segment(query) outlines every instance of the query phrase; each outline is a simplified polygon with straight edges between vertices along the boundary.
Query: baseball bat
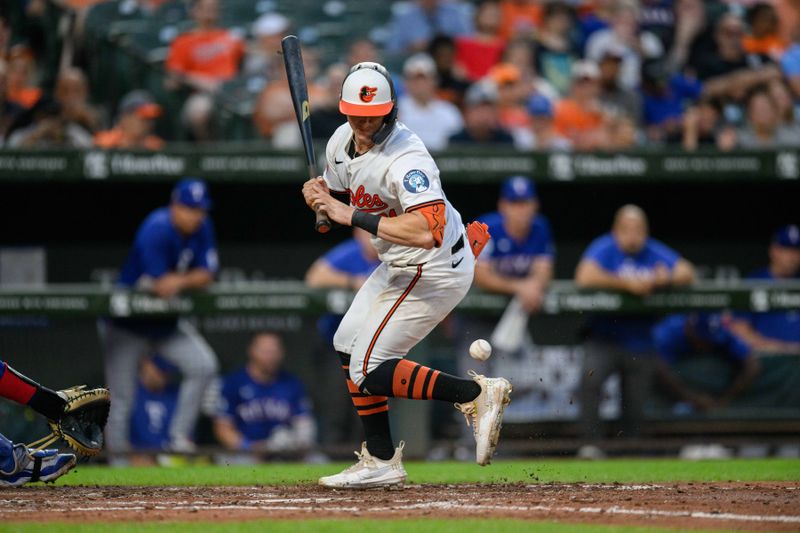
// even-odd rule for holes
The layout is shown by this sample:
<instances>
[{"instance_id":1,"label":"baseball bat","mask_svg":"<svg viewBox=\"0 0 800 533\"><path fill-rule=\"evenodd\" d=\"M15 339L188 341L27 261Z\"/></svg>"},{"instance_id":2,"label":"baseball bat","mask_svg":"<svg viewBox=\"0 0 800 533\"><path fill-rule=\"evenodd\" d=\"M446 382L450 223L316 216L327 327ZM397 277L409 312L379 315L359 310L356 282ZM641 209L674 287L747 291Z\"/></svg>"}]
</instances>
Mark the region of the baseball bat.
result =
<instances>
[{"instance_id":1,"label":"baseball bat","mask_svg":"<svg viewBox=\"0 0 800 533\"><path fill-rule=\"evenodd\" d=\"M311 130L307 85L298 38L294 35L290 35L283 38L281 42L283 59L292 100L301 135L308 167L309 177L313 179L318 176ZM316 230L321 233L327 233L331 228L331 224L325 213L320 210L316 210Z\"/></svg>"}]
</instances>

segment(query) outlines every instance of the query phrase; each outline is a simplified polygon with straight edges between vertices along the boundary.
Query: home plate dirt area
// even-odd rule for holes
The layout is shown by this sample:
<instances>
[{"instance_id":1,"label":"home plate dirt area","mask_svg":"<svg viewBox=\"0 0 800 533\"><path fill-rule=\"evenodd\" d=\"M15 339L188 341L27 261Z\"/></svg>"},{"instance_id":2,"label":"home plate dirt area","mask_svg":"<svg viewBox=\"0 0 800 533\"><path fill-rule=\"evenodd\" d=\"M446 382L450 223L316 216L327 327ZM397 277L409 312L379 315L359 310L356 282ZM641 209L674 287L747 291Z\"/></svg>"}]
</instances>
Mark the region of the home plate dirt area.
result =
<instances>
[{"instance_id":1,"label":"home plate dirt area","mask_svg":"<svg viewBox=\"0 0 800 533\"><path fill-rule=\"evenodd\" d=\"M8 521L63 522L224 521L257 519L368 518L400 519L425 517L466 519L494 517L588 523L644 525L683 528L759 531L800 531L800 484L787 482L743 483L626 484L521 484L411 485L397 489L376 489L361 491L332 490L310 485L230 487L25 487L0 491L0 523Z\"/></svg>"}]
</instances>

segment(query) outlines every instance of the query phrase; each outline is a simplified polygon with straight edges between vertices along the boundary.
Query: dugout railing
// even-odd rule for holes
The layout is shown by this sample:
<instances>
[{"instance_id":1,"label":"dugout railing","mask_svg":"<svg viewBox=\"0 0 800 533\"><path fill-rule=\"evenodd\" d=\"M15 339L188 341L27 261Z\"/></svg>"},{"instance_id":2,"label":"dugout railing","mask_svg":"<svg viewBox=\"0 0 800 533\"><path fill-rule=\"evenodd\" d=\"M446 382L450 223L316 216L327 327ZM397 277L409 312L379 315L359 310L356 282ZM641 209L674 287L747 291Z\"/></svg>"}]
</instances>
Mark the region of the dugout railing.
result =
<instances>
[{"instance_id":1,"label":"dugout railing","mask_svg":"<svg viewBox=\"0 0 800 533\"><path fill-rule=\"evenodd\" d=\"M267 281L215 284L208 291L186 293L168 300L162 299L145 292L134 291L93 284L0 285L0 316L38 316L63 318L122 317L146 317L180 315L194 316L253 313L296 313L314 315L325 313L340 313L346 310L353 295L351 291L311 289L300 281ZM598 313L631 314L663 314L687 311L710 311L721 310L759 312L800 310L800 282L791 280L781 282L739 281L734 284L701 281L688 289L661 291L643 297L611 291L579 289L571 281L554 281L548 290L542 312L546 315ZM509 297L473 289L457 307L457 312L499 316L509 301Z\"/></svg>"},{"instance_id":2,"label":"dugout railing","mask_svg":"<svg viewBox=\"0 0 800 533\"><path fill-rule=\"evenodd\" d=\"M510 174L534 175L539 182L620 183L735 183L797 183L800 178L800 153L794 149L728 152L708 151L689 152L666 148L625 152L563 153L525 152L494 146L456 147L434 154L438 167L448 183L479 184L498 182ZM0 149L0 182L69 182L174 181L185 175L196 175L213 182L300 183L307 170L303 153L296 150L278 150L267 147L261 141L196 145L176 143L156 152L94 149L78 150L18 150ZM325 146L319 145L317 152L322 158Z\"/></svg>"},{"instance_id":3,"label":"dugout railing","mask_svg":"<svg viewBox=\"0 0 800 533\"><path fill-rule=\"evenodd\" d=\"M93 322L98 317L151 317L179 315L190 317L206 332L215 348L230 343L213 328L226 322L284 324L294 321L311 325L286 334L308 339L316 335L313 325L317 317L325 313L343 313L353 296L350 291L309 289L299 281L219 283L207 291L187 294L166 301L145 293L89 284L53 284L38 286L0 286L0 328L6 337L34 334L45 338L23 340L22 345L36 351L33 346L42 343L53 348L44 359L69 358L70 371L103 361L96 353L76 353L72 345L95 345ZM604 444L610 453L674 453L686 444L712 442L730 446L766 446L772 450L797 443L800 426L800 357L788 355L762 356L762 374L752 393L728 408L710 414L678 412L662 397L656 396L643 436L636 439L612 439ZM547 320L571 319L579 321L592 314L607 313L660 315L692 311L771 312L800 310L800 283L741 282L732 284L702 282L686 290L664 291L642 298L610 291L578 290L570 281L556 281L548 293L542 313L532 319L532 328L549 328ZM506 424L504 449L509 453L568 453L580 447L572 400L561 415L545 415L530 421L513 420ZM398 431L419 435L409 453L419 456L438 446L451 449L459 437L459 425L440 422L452 418L450 410L417 402L398 403ZM499 318L509 298L473 290L455 311L458 317ZM438 332L411 355L446 367L451 362L459 341ZM687 371L709 386L725 376L725 365L708 357ZM302 359L303 367L321 364L308 353L293 353L295 367ZM326 446L331 455L347 454L346 446ZM71 336L81 338L77 344L52 340ZM320 379L314 370L304 369L307 380ZM430 432L433 420L445 431ZM543 380L553 379L552 372L542 370ZM557 353L568 353L562 346ZM95 367L95 379L101 379Z\"/></svg>"}]
</instances>

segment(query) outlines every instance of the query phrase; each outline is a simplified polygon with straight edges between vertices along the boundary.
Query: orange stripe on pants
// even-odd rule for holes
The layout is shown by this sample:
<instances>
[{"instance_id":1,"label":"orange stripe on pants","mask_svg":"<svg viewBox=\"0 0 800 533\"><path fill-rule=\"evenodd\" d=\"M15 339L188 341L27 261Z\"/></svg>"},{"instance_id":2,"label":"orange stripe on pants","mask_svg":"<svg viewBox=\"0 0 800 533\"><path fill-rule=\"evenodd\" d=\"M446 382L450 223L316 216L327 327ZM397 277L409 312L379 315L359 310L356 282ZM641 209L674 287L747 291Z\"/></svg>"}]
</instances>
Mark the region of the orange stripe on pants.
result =
<instances>
[{"instance_id":1,"label":"orange stripe on pants","mask_svg":"<svg viewBox=\"0 0 800 533\"><path fill-rule=\"evenodd\" d=\"M417 265L417 272L401 296L397 300L386 315L374 335L366 352L362 370L364 376L367 375L368 364L371 353L382 331L394 313L416 284L422 275L422 265Z\"/></svg>"}]
</instances>

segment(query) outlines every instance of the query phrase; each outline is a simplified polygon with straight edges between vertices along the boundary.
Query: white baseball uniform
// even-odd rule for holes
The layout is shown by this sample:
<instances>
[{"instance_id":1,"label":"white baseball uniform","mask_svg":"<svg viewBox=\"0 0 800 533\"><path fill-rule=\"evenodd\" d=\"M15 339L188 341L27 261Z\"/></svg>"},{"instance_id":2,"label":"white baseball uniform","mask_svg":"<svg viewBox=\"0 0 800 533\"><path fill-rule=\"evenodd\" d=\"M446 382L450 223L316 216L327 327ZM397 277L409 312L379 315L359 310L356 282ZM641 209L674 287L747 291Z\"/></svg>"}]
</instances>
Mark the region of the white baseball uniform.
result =
<instances>
[{"instance_id":1,"label":"white baseball uniform","mask_svg":"<svg viewBox=\"0 0 800 533\"><path fill-rule=\"evenodd\" d=\"M354 134L347 122L338 128L329 141L326 149L327 165L323 176L331 191L350 194L350 205L362 211L390 217L438 203L445 203L446 223L442 246L428 250L395 244L373 236L372 241L382 262L357 293L334 337L334 349L351 355L350 378L359 386L367 374L386 360L402 357L452 311L470 289L474 271L474 260L460 215L447 200L442 189L438 168L419 137L398 121L386 141L354 159L347 153Z\"/></svg>"}]
</instances>

